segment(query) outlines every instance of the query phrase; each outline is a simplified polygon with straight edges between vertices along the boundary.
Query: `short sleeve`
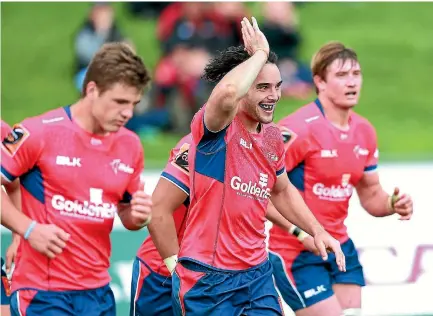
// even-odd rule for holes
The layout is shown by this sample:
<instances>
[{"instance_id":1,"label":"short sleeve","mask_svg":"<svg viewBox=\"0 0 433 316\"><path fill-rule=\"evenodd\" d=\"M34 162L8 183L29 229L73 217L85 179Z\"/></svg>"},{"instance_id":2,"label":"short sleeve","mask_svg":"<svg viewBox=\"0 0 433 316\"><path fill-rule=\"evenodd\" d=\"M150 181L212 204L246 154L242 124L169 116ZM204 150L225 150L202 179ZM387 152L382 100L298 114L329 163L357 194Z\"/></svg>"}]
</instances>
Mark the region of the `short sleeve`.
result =
<instances>
[{"instance_id":1,"label":"short sleeve","mask_svg":"<svg viewBox=\"0 0 433 316\"><path fill-rule=\"evenodd\" d=\"M143 148L140 142L138 141L137 140L138 151L137 158L134 165L134 170L132 174L131 179L124 193L121 203L128 203L130 202L132 198L132 194L134 194L140 188L141 180L141 176L143 172L144 168L144 153Z\"/></svg>"},{"instance_id":2,"label":"short sleeve","mask_svg":"<svg viewBox=\"0 0 433 316\"><path fill-rule=\"evenodd\" d=\"M171 152L170 158L166 166L161 175L161 177L171 182L188 195L190 194L189 183L189 171L188 156L190 144L185 142L179 147L174 148Z\"/></svg>"},{"instance_id":3,"label":"short sleeve","mask_svg":"<svg viewBox=\"0 0 433 316\"><path fill-rule=\"evenodd\" d=\"M14 125L8 135L3 139L1 144L2 150L1 171L3 178L9 181L12 181L29 171L35 166L43 150L44 143L42 126L35 126L31 129L30 124L22 123Z\"/></svg>"},{"instance_id":4,"label":"short sleeve","mask_svg":"<svg viewBox=\"0 0 433 316\"><path fill-rule=\"evenodd\" d=\"M379 151L377 141L377 137L375 129L372 126L370 136L368 140L368 154L366 162L364 169L364 172L372 172L376 171L378 167Z\"/></svg>"},{"instance_id":5,"label":"short sleeve","mask_svg":"<svg viewBox=\"0 0 433 316\"><path fill-rule=\"evenodd\" d=\"M282 142L281 144L276 167L276 173L277 177L278 177L286 172L285 161L285 152L284 145Z\"/></svg>"}]
</instances>

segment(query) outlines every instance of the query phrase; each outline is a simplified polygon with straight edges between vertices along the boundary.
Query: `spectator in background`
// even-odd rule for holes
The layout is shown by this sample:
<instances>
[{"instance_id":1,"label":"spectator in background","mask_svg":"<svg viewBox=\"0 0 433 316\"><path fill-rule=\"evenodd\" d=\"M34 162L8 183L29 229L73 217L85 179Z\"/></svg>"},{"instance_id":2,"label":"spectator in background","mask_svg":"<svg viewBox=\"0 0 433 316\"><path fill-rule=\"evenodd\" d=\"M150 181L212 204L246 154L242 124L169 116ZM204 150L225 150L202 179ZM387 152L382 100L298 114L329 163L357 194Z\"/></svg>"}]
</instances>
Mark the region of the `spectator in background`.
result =
<instances>
[{"instance_id":1,"label":"spectator in background","mask_svg":"<svg viewBox=\"0 0 433 316\"><path fill-rule=\"evenodd\" d=\"M265 21L262 24L262 31L266 36L270 46L277 54L279 58L278 65L283 79L282 92L283 96L305 99L313 92L314 85L311 72L308 66L299 61L299 50L301 42L301 36L298 27L298 20L295 11L294 4L290 2L267 2L262 4Z\"/></svg>"},{"instance_id":2,"label":"spectator in background","mask_svg":"<svg viewBox=\"0 0 433 316\"><path fill-rule=\"evenodd\" d=\"M132 2L128 2L127 4L127 8L130 13L135 17L152 18L156 18L161 14L162 10L170 4L169 2L150 2L134 1Z\"/></svg>"},{"instance_id":3,"label":"spectator in background","mask_svg":"<svg viewBox=\"0 0 433 316\"><path fill-rule=\"evenodd\" d=\"M104 43L111 42L120 42L126 40L115 23L113 6L106 2L99 2L94 4L90 10L88 18L83 25L75 38L75 57L76 61L75 78L75 84L78 90L81 91L83 82L87 67L94 55Z\"/></svg>"},{"instance_id":4,"label":"spectator in background","mask_svg":"<svg viewBox=\"0 0 433 316\"><path fill-rule=\"evenodd\" d=\"M240 40L239 20L234 24L234 14L215 9L223 3L216 5L212 3L194 3L184 2L170 4L162 13L158 21L157 34L163 55L156 68L154 84L155 105L171 114L167 116L171 121L166 123L170 125L173 131L180 133L187 133L193 115L205 101L212 87L200 78L205 66L213 54L229 46L238 45ZM235 13L239 14L242 4L237 5L229 4L237 8Z\"/></svg>"}]
</instances>

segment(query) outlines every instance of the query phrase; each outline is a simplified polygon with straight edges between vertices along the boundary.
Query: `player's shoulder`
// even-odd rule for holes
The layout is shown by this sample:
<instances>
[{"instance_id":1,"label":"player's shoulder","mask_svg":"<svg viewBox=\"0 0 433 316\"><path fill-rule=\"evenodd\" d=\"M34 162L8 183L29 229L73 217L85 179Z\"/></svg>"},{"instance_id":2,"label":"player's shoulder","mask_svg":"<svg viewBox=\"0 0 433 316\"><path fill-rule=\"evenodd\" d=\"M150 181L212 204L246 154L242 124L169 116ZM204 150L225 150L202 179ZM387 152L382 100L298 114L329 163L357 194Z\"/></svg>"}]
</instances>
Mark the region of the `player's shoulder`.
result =
<instances>
[{"instance_id":1,"label":"player's shoulder","mask_svg":"<svg viewBox=\"0 0 433 316\"><path fill-rule=\"evenodd\" d=\"M138 147L142 147L141 140L139 136L134 132L130 130L125 127L121 127L115 134L115 140L120 142L128 146Z\"/></svg>"},{"instance_id":2,"label":"player's shoulder","mask_svg":"<svg viewBox=\"0 0 433 316\"><path fill-rule=\"evenodd\" d=\"M26 118L19 123L13 125L12 128L13 131L18 134L23 134L24 136L28 136L32 135L32 137L39 136L45 135L48 130L58 127L59 125L70 124L70 119L67 114L64 107L60 107L62 108L57 108L38 115Z\"/></svg>"},{"instance_id":3,"label":"player's shoulder","mask_svg":"<svg viewBox=\"0 0 433 316\"><path fill-rule=\"evenodd\" d=\"M272 122L271 123L265 124L262 125L263 129L264 129L264 133L266 133L267 134L276 132L276 135L279 135L279 127L276 123Z\"/></svg>"},{"instance_id":4,"label":"player's shoulder","mask_svg":"<svg viewBox=\"0 0 433 316\"><path fill-rule=\"evenodd\" d=\"M291 134L292 133L296 134L296 135L305 137L309 134L312 127L316 125L321 123L323 115L321 114L320 110L315 102L312 102L303 106L287 116L282 119L278 122L278 126L282 133L284 138L285 133Z\"/></svg>"},{"instance_id":5,"label":"player's shoulder","mask_svg":"<svg viewBox=\"0 0 433 316\"><path fill-rule=\"evenodd\" d=\"M375 128L371 122L366 118L357 113L353 112L351 116L353 126L354 124L356 128L357 129L361 129L363 133L369 134L372 135L376 134L376 132Z\"/></svg>"},{"instance_id":6,"label":"player's shoulder","mask_svg":"<svg viewBox=\"0 0 433 316\"><path fill-rule=\"evenodd\" d=\"M70 117L69 117L65 107L61 107L43 113L39 115L30 117L23 120L20 124L26 127L25 128L37 131L45 130L47 128L53 128L61 125L70 124Z\"/></svg>"},{"instance_id":7,"label":"player's shoulder","mask_svg":"<svg viewBox=\"0 0 433 316\"><path fill-rule=\"evenodd\" d=\"M191 132L183 137L178 142L173 149L176 150L181 150L187 147L186 150L190 148L189 147L192 143L193 141Z\"/></svg>"}]
</instances>

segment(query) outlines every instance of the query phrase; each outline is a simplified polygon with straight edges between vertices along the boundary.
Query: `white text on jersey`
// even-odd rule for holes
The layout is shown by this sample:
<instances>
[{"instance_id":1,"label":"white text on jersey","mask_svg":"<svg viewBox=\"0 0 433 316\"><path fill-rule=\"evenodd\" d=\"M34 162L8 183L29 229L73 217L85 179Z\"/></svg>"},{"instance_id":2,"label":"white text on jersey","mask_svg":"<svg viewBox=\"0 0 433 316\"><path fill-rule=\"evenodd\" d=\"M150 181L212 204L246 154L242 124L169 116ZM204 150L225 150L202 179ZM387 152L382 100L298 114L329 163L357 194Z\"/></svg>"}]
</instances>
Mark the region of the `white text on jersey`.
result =
<instances>
[{"instance_id":1,"label":"white text on jersey","mask_svg":"<svg viewBox=\"0 0 433 316\"><path fill-rule=\"evenodd\" d=\"M77 167L81 167L81 158L62 156L57 156L56 159L56 164L62 166Z\"/></svg>"}]
</instances>

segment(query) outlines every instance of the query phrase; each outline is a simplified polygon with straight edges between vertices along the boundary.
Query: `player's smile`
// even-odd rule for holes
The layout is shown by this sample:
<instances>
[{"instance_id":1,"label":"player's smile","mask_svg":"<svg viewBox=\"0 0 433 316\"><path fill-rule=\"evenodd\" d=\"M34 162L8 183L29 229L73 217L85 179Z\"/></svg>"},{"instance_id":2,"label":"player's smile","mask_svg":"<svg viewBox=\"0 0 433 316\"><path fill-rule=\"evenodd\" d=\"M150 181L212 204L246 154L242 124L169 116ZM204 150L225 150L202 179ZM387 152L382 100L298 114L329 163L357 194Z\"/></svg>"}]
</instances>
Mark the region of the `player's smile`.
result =
<instances>
[{"instance_id":1,"label":"player's smile","mask_svg":"<svg viewBox=\"0 0 433 316\"><path fill-rule=\"evenodd\" d=\"M263 109L264 111L268 113L272 113L274 111L276 104L277 103L259 103L259 107Z\"/></svg>"}]
</instances>

